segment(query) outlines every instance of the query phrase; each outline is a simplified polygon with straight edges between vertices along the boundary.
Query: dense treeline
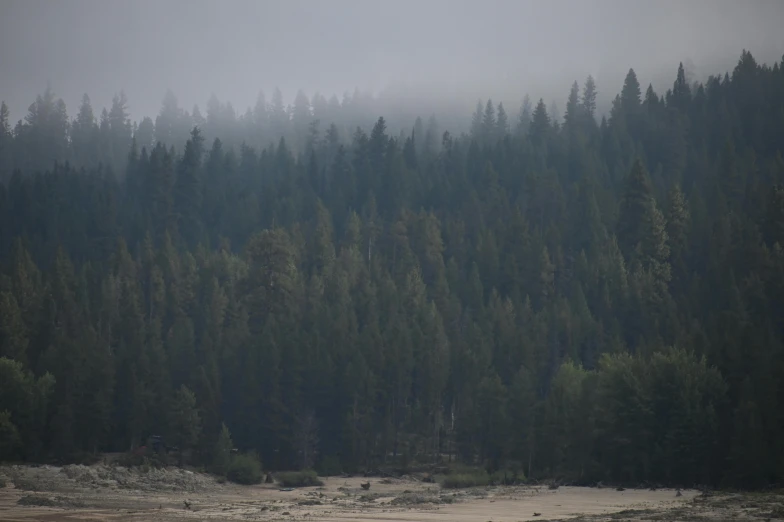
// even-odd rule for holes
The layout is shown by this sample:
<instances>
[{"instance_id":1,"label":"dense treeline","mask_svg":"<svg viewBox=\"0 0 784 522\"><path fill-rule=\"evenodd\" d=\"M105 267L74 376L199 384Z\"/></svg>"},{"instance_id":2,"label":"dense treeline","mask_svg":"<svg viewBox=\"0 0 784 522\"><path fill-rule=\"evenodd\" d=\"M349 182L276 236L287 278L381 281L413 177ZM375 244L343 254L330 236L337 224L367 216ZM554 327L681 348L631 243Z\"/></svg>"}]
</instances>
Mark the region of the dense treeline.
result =
<instances>
[{"instance_id":1,"label":"dense treeline","mask_svg":"<svg viewBox=\"0 0 784 522\"><path fill-rule=\"evenodd\" d=\"M256 104L239 115L229 102L223 103L213 94L208 101L204 115L196 104L190 112L180 106L177 98L170 90L165 93L159 115L132 122L129 117L129 101L123 91L114 96L109 111L105 108L97 115L87 94L83 96L76 117L69 121L65 103L49 87L30 105L27 115L12 128L11 116L5 103L0 108L0 149L8 148L0 165L0 179L7 181L13 171L32 172L49 170L55 161L90 170L100 167L112 170L117 176L123 173L133 140L138 148L150 150L159 141L181 153L193 127L199 127L208 144L219 137L225 149L234 148L237 153L244 144L261 150L284 138L294 154L310 151L321 134L334 141L349 143L355 128L372 126L378 114L392 114L391 124L401 141L410 133L410 122L416 120L416 131L420 145L437 146L440 141L440 127L433 110L425 122L408 106L396 100L364 94L357 90L350 96L347 92L341 101L334 95L329 100L317 93L310 99L300 90L291 104L286 105L280 90L276 88L270 102L260 91ZM449 104L443 103L436 108L452 127L462 127L467 117L450 110ZM525 110L527 100L519 110Z\"/></svg>"},{"instance_id":2,"label":"dense treeline","mask_svg":"<svg viewBox=\"0 0 784 522\"><path fill-rule=\"evenodd\" d=\"M420 121L401 139L389 136L382 117L368 133L358 128L348 140L312 127L309 139L295 146L286 138L261 149L205 141L200 127L192 129L180 153L162 121L132 127L122 109L109 111L98 128L85 107L71 124L50 92L33 104L26 123L0 129L0 164L13 171L0 190L0 357L0 458L67 459L84 452L128 450L157 432L208 464L225 423L239 449L257 450L265 466L277 469L339 463L346 469L449 458L571 480L760 486L784 479L784 161L784 64L760 65L745 51L733 72L690 86L681 67L672 88L662 95L642 89L631 69L608 117L596 122L594 80L572 87L562 122L551 119L543 102L524 108L514 122L490 100L477 109L469 135L429 134ZM78 168L53 160L82 155ZM241 134L239 122L221 132ZM299 117L312 122L316 106Z\"/></svg>"}]
</instances>

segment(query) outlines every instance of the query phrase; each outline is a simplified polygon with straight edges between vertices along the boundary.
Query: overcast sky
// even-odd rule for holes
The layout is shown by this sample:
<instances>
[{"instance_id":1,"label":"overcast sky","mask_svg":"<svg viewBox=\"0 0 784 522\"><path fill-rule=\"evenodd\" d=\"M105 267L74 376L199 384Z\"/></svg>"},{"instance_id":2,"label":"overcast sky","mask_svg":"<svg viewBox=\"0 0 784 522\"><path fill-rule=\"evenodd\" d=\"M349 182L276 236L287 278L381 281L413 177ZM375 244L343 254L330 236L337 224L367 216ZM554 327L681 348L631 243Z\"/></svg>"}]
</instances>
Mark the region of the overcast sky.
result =
<instances>
[{"instance_id":1,"label":"overcast sky","mask_svg":"<svg viewBox=\"0 0 784 522\"><path fill-rule=\"evenodd\" d=\"M232 102L239 113L254 102L260 89L269 94L279 85L289 103L299 87L309 95L316 91L329 95L359 88L376 92L394 85L408 96L491 97L517 103L526 92L562 103L572 81L593 73L602 94L617 94L628 68L633 66L644 86L658 78L672 82L679 61L691 61L698 76L732 69L743 48L749 49L759 61L771 63L784 55L784 0L516 0L334 0L330 1L192 0L0 0L0 98L9 104L14 122L23 117L28 106L49 82L74 116L82 93L89 93L97 114L121 88L127 93L133 118L157 114L165 90L170 87L187 110L197 103L203 108L211 93ZM653 83L661 92L670 85Z\"/></svg>"}]
</instances>

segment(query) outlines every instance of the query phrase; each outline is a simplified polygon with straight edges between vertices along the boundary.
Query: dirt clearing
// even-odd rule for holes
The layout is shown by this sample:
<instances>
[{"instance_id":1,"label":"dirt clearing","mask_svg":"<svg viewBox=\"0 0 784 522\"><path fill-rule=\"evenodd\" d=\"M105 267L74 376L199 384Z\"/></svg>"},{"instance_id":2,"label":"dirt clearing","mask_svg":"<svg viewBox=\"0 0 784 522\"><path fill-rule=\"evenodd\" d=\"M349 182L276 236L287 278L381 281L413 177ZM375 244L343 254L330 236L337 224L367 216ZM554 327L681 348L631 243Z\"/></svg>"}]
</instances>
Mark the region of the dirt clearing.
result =
<instances>
[{"instance_id":1,"label":"dirt clearing","mask_svg":"<svg viewBox=\"0 0 784 522\"><path fill-rule=\"evenodd\" d=\"M420 482L414 479L325 478L325 486L283 491L275 485L243 486L219 483L210 476L177 469L141 471L114 466L91 466L42 467L14 466L0 468L0 478L5 478L8 487L0 488L0 520L66 522L108 520L167 521L214 520L284 520L445 522L449 521L512 522L532 520L759 520L784 518L784 496L773 494L704 496L695 491L685 491L677 498L675 490L626 490L562 487L555 491L540 487L491 487L462 490L443 490L437 485ZM359 485L367 480L372 484L367 491Z\"/></svg>"}]
</instances>

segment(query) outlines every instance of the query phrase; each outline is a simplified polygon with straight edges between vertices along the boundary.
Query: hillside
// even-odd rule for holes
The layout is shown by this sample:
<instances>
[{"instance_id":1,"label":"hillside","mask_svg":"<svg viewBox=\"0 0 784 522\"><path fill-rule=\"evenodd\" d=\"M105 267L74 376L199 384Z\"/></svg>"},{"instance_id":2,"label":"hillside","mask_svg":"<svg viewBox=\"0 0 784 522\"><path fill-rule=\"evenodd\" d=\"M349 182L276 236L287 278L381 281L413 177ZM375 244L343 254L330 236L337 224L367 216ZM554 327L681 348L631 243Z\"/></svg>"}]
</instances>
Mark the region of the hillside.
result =
<instances>
[{"instance_id":1,"label":"hillside","mask_svg":"<svg viewBox=\"0 0 784 522\"><path fill-rule=\"evenodd\" d=\"M215 113L194 129L170 102L154 120L130 123L122 96L97 121L87 98L74 120L49 89L34 102L26 119L11 129L5 109L0 115L0 460L71 461L93 452L130 450L155 433L182 449L193 464L212 466L223 423L240 451L257 451L265 469L334 468L350 471L448 458L568 481L759 487L784 480L784 62L761 65L745 50L734 70L700 84L687 84L682 66L666 94L642 87L631 69L610 113L597 122L593 79L572 87L563 120L553 121L541 100L512 115L488 100L479 107L469 134L446 133L435 120L412 122L412 132L392 137L382 116L371 129L312 123L316 107L306 98L289 114L273 103L259 107L258 119L221 120Z\"/></svg>"}]
</instances>

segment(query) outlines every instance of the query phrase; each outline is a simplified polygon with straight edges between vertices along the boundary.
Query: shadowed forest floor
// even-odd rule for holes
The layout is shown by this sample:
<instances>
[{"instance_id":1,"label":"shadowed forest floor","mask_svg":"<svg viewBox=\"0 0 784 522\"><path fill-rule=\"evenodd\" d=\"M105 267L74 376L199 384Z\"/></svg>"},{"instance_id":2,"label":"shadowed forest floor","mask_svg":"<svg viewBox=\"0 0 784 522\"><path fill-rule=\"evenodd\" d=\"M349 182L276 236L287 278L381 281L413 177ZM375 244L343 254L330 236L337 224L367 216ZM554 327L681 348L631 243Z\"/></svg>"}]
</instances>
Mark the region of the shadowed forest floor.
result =
<instances>
[{"instance_id":1,"label":"shadowed forest floor","mask_svg":"<svg viewBox=\"0 0 784 522\"><path fill-rule=\"evenodd\" d=\"M395 479L370 478L370 490L360 488L363 478L328 478L324 486L282 491L275 485L243 486L217 483L212 477L183 470L152 470L147 473L100 465L96 466L37 467L13 466L0 468L0 474L6 478L6 488L0 488L0 519L8 521L151 520L226 520L431 521L485 521L502 522L569 519L585 521L643 520L784 520L784 495L778 493L720 494L702 495L696 491L684 491L680 498L673 489L617 491L611 488L562 487L555 491L536 486L487 487L462 490L443 490L438 485L423 483L413 478Z\"/></svg>"}]
</instances>

